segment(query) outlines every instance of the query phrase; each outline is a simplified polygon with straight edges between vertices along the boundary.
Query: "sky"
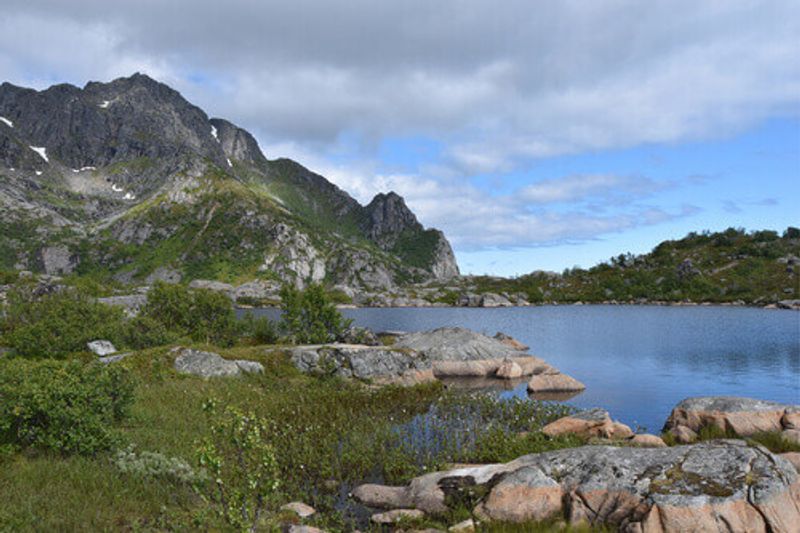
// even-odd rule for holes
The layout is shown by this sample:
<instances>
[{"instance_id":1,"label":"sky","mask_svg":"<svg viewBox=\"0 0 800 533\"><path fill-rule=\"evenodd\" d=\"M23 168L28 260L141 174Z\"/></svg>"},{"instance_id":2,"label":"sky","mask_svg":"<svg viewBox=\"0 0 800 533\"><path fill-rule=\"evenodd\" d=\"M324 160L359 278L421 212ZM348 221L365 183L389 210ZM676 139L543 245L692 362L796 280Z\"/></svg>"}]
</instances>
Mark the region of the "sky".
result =
<instances>
[{"instance_id":1,"label":"sky","mask_svg":"<svg viewBox=\"0 0 800 533\"><path fill-rule=\"evenodd\" d=\"M289 157L322 174L365 204L375 193L393 190L402 195L424 225L442 229L453 244L462 273L507 275L592 265L624 252L646 253L662 240L680 238L689 232L737 227L780 230L800 224L800 4L796 1L635 1L615 0L546 2L457 0L382 2L371 0L229 0L224 2L201 0L4 0L0 28L0 80L40 89L63 81L77 85L143 72L172 86L212 116L227 118L253 133L268 158Z\"/></svg>"}]
</instances>

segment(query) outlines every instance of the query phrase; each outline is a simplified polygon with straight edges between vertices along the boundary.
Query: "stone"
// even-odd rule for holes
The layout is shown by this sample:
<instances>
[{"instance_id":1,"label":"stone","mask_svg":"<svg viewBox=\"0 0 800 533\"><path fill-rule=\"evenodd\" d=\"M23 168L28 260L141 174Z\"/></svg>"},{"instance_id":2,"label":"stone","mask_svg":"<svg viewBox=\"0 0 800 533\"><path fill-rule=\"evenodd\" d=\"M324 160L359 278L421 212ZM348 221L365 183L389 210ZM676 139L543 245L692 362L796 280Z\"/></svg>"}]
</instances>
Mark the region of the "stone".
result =
<instances>
[{"instance_id":1,"label":"stone","mask_svg":"<svg viewBox=\"0 0 800 533\"><path fill-rule=\"evenodd\" d=\"M561 418L545 426L541 431L551 437L568 434L572 434L587 438L595 437L611 439L625 439L633 437L633 431L627 426L611 419L608 412L602 409L592 409Z\"/></svg>"},{"instance_id":2,"label":"stone","mask_svg":"<svg viewBox=\"0 0 800 533\"><path fill-rule=\"evenodd\" d=\"M528 392L532 393L551 392L563 392L580 391L585 390L586 386L581 382L572 377L557 371L556 373L545 373L533 375L528 385Z\"/></svg>"},{"instance_id":3,"label":"stone","mask_svg":"<svg viewBox=\"0 0 800 533\"><path fill-rule=\"evenodd\" d=\"M786 452L780 454L781 457L789 461L795 468L800 473L800 452Z\"/></svg>"},{"instance_id":4,"label":"stone","mask_svg":"<svg viewBox=\"0 0 800 533\"><path fill-rule=\"evenodd\" d=\"M174 369L180 373L196 375L205 378L238 376L244 373L263 372L263 365L257 362L241 360L228 360L215 353L202 351L186 348L176 347L171 352L177 354L174 364Z\"/></svg>"},{"instance_id":5,"label":"stone","mask_svg":"<svg viewBox=\"0 0 800 533\"><path fill-rule=\"evenodd\" d=\"M397 509L389 511L375 514L371 516L371 521L376 524L387 525L393 524L404 519L420 519L424 517L425 513L416 509Z\"/></svg>"},{"instance_id":6,"label":"stone","mask_svg":"<svg viewBox=\"0 0 800 533\"><path fill-rule=\"evenodd\" d=\"M284 505L279 508L283 511L293 512L299 517L303 519L311 516L315 514L316 510L312 507L304 503L299 501L294 501L296 502L291 502Z\"/></svg>"},{"instance_id":7,"label":"stone","mask_svg":"<svg viewBox=\"0 0 800 533\"><path fill-rule=\"evenodd\" d=\"M117 352L116 348L114 346L110 341L104 340L95 340L87 343L87 348L93 353L98 356L105 356L113 354Z\"/></svg>"},{"instance_id":8,"label":"stone","mask_svg":"<svg viewBox=\"0 0 800 533\"><path fill-rule=\"evenodd\" d=\"M480 298L479 306L486 308L505 307L509 307L513 306L509 299L501 295L493 293L484 293Z\"/></svg>"},{"instance_id":9,"label":"stone","mask_svg":"<svg viewBox=\"0 0 800 533\"><path fill-rule=\"evenodd\" d=\"M794 532L800 521L800 476L788 460L740 440L715 440L688 446L657 448L590 446L526 455L507 463L435 472L413 479L405 489L412 508L431 513L449 512L448 502L459 502L459 491L467 489L474 493L486 493L474 510L476 516L522 523L545 518L564 517L572 526L584 523L629 532L657 532L708 531Z\"/></svg>"},{"instance_id":10,"label":"stone","mask_svg":"<svg viewBox=\"0 0 800 533\"><path fill-rule=\"evenodd\" d=\"M530 348L512 337L506 334L501 332L497 332L493 338L500 341L507 346L515 350L522 351L526 351Z\"/></svg>"},{"instance_id":11,"label":"stone","mask_svg":"<svg viewBox=\"0 0 800 533\"><path fill-rule=\"evenodd\" d=\"M664 431L669 431L678 426L684 426L697 433L706 426L712 426L722 431L741 436L748 436L762 432L782 432L784 416L789 408L791 412L786 421L793 424L796 406L789 406L778 403L749 398L748 397L702 397L688 398L680 402L672 411L664 427Z\"/></svg>"},{"instance_id":12,"label":"stone","mask_svg":"<svg viewBox=\"0 0 800 533\"><path fill-rule=\"evenodd\" d=\"M434 380L429 361L423 356L414 351L397 349L390 347L378 347L335 343L327 345L308 345L295 347L288 349L291 362L302 372L320 375L328 375L365 380L376 380L380 382L421 382Z\"/></svg>"},{"instance_id":13,"label":"stone","mask_svg":"<svg viewBox=\"0 0 800 533\"><path fill-rule=\"evenodd\" d=\"M800 407L796 406L787 407L781 420L782 427L785 429L800 429Z\"/></svg>"},{"instance_id":14,"label":"stone","mask_svg":"<svg viewBox=\"0 0 800 533\"><path fill-rule=\"evenodd\" d=\"M144 294L133 294L131 295L123 295L97 298L97 301L106 305L121 307L128 317L133 317L139 314L142 308L147 303L147 296Z\"/></svg>"},{"instance_id":15,"label":"stone","mask_svg":"<svg viewBox=\"0 0 800 533\"><path fill-rule=\"evenodd\" d=\"M217 292L222 292L231 297L233 297L234 287L230 284L212 280L195 279L190 282L188 286L192 289L209 290Z\"/></svg>"},{"instance_id":16,"label":"stone","mask_svg":"<svg viewBox=\"0 0 800 533\"><path fill-rule=\"evenodd\" d=\"M655 435L649 434L635 434L629 441L630 444L635 446L646 447L660 448L667 447L666 443L664 442L662 438Z\"/></svg>"},{"instance_id":17,"label":"stone","mask_svg":"<svg viewBox=\"0 0 800 533\"><path fill-rule=\"evenodd\" d=\"M504 359L495 372L495 376L502 379L513 379L521 377L523 373L521 366L511 359Z\"/></svg>"},{"instance_id":18,"label":"stone","mask_svg":"<svg viewBox=\"0 0 800 533\"><path fill-rule=\"evenodd\" d=\"M312 526L292 524L288 526L287 533L326 533L326 531Z\"/></svg>"},{"instance_id":19,"label":"stone","mask_svg":"<svg viewBox=\"0 0 800 533\"><path fill-rule=\"evenodd\" d=\"M49 246L41 249L39 253L39 262L43 271L49 275L62 275L71 274L78 265L79 259L77 255L72 253L66 246Z\"/></svg>"},{"instance_id":20,"label":"stone","mask_svg":"<svg viewBox=\"0 0 800 533\"><path fill-rule=\"evenodd\" d=\"M470 518L454 525L449 528L448 527L448 531L454 533L473 533L475 530L475 522Z\"/></svg>"},{"instance_id":21,"label":"stone","mask_svg":"<svg viewBox=\"0 0 800 533\"><path fill-rule=\"evenodd\" d=\"M669 430L669 432L675 440L677 442L681 444L688 444L694 442L698 439L697 433L685 426L678 426Z\"/></svg>"},{"instance_id":22,"label":"stone","mask_svg":"<svg viewBox=\"0 0 800 533\"><path fill-rule=\"evenodd\" d=\"M519 351L508 346L500 341L465 328L455 327L444 327L433 330L406 334L398 338L395 347L411 349L424 354L432 361L463 361L511 358L520 356Z\"/></svg>"},{"instance_id":23,"label":"stone","mask_svg":"<svg viewBox=\"0 0 800 533\"><path fill-rule=\"evenodd\" d=\"M369 507L378 508L392 509L408 507L412 504L406 487L394 487L375 484L364 484L355 488L352 493L354 498L361 503Z\"/></svg>"}]
</instances>

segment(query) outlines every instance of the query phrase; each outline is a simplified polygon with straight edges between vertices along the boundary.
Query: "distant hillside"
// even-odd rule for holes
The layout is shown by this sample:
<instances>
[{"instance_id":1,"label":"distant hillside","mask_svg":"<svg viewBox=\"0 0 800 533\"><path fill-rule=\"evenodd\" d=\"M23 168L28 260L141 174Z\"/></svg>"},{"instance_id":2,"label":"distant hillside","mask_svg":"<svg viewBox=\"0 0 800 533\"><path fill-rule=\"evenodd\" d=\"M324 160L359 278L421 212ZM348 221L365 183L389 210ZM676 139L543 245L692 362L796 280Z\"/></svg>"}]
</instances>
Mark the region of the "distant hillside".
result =
<instances>
[{"instance_id":1,"label":"distant hillside","mask_svg":"<svg viewBox=\"0 0 800 533\"><path fill-rule=\"evenodd\" d=\"M682 239L662 242L649 253L641 255L622 254L587 270L578 268L566 270L560 274L549 272L535 272L512 279L477 277L471 280L478 292L526 293L530 302L593 302L614 301L625 302L641 300L676 302L683 301L724 303L739 301L750 304L764 304L800 297L800 228L789 227L782 235L774 231L747 231L733 228L717 233L691 233Z\"/></svg>"},{"instance_id":2,"label":"distant hillside","mask_svg":"<svg viewBox=\"0 0 800 533\"><path fill-rule=\"evenodd\" d=\"M41 92L4 83L0 87L0 270L29 270L51 274L75 274L111 278L124 283L149 283L156 279L183 280L201 278L231 281L265 278L297 283L316 281L362 289L389 290L410 282L445 281L459 274L449 243L439 230L424 228L397 194L379 194L365 207L323 177L288 159L267 159L250 133L223 119L211 118L169 87L139 73L107 83L89 82L83 89L62 83Z\"/></svg>"}]
</instances>

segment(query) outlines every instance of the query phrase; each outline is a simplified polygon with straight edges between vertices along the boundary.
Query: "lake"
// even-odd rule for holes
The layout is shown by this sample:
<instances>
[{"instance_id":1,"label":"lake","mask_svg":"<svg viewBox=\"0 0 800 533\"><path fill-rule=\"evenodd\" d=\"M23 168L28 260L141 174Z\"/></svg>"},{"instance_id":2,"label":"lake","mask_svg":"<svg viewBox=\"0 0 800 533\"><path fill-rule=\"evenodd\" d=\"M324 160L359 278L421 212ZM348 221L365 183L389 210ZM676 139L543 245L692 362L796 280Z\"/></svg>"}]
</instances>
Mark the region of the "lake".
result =
<instances>
[{"instance_id":1,"label":"lake","mask_svg":"<svg viewBox=\"0 0 800 533\"><path fill-rule=\"evenodd\" d=\"M474 308L366 308L341 310L357 324L377 331L390 330L417 331L446 326L460 326L491 335L501 330L531 347L530 352L586 384L586 391L566 402L579 408L604 407L615 418L636 429L638 425L658 434L674 405L687 396L738 395L789 403L800 404L800 312L717 306L679 307L653 306L570 305L486 309ZM525 382L512 389L497 391L502 397L527 396Z\"/></svg>"}]
</instances>

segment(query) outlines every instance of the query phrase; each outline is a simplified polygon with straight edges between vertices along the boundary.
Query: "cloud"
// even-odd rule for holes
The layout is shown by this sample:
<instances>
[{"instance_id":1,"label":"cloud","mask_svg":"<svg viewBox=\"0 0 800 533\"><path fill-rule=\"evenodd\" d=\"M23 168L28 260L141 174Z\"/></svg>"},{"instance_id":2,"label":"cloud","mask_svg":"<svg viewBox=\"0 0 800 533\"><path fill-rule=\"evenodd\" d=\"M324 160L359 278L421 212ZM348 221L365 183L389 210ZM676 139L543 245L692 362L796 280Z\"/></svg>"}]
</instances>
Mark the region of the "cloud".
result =
<instances>
[{"instance_id":1,"label":"cloud","mask_svg":"<svg viewBox=\"0 0 800 533\"><path fill-rule=\"evenodd\" d=\"M519 191L518 198L523 202L538 203L575 202L593 198L609 200L615 197L626 199L632 196L640 197L670 187L669 183L657 182L649 178L640 176L599 175L575 175L557 179L546 179L523 188Z\"/></svg>"}]
</instances>

